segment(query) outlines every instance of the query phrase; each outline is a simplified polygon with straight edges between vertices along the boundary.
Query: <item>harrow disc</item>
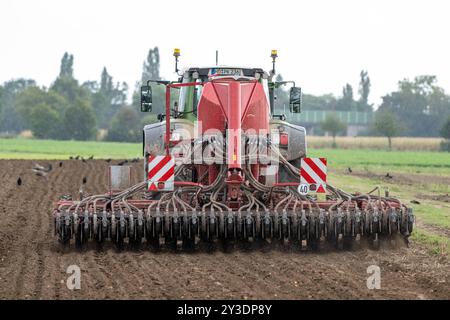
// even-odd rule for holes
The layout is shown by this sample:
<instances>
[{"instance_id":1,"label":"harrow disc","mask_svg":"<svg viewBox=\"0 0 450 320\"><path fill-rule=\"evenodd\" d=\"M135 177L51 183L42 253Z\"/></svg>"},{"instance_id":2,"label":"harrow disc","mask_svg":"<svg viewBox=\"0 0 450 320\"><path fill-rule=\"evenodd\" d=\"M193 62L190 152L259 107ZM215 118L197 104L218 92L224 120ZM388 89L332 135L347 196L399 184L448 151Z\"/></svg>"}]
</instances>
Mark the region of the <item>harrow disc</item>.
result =
<instances>
[{"instance_id":1,"label":"harrow disc","mask_svg":"<svg viewBox=\"0 0 450 320\"><path fill-rule=\"evenodd\" d=\"M200 215L195 212L167 212L163 213L151 211L144 215L142 210L132 215L119 210L114 213L103 211L95 213L85 212L76 213L65 211L57 212L54 219L55 231L61 244L67 246L72 238L77 248L84 248L90 238L101 244L110 239L120 251L127 243L134 247L141 247L144 242L158 249L163 242L172 247L181 241L183 248L192 249L200 242L211 243L221 240L230 243L238 241L261 241L265 242L275 240L313 249L317 249L322 241L338 247L350 248L357 239L365 239L376 244L383 238L389 238L397 234L407 237L412 231L414 219L413 211L393 208L382 211L375 209L352 209L338 210L307 209L285 210L280 213L271 211L225 212L205 212Z\"/></svg>"}]
</instances>

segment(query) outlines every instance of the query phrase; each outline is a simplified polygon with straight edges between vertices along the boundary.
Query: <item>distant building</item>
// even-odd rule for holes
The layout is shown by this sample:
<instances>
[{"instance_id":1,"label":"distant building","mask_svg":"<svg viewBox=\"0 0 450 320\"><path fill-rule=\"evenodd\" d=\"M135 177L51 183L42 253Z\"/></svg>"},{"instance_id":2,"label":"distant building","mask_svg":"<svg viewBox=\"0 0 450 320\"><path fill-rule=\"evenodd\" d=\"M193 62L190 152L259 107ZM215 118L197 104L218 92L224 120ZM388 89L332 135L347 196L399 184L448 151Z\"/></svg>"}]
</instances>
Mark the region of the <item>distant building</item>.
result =
<instances>
[{"instance_id":1,"label":"distant building","mask_svg":"<svg viewBox=\"0 0 450 320\"><path fill-rule=\"evenodd\" d=\"M320 135L324 133L321 126L328 114L334 114L338 116L342 122L344 122L347 126L346 136L356 136L369 132L373 119L373 112L341 111L324 111L304 110L299 114L291 114L288 116L288 120L294 123L302 125L306 128L309 135Z\"/></svg>"}]
</instances>

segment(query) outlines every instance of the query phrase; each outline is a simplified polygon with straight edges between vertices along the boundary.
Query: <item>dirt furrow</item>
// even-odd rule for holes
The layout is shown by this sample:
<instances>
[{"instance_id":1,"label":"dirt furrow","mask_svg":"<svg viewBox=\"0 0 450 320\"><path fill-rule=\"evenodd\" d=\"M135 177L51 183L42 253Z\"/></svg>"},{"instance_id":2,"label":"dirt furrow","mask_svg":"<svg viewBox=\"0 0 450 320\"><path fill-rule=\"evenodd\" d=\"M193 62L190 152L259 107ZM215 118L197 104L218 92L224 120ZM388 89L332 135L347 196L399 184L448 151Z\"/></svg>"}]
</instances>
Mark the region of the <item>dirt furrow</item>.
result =
<instances>
[{"instance_id":1,"label":"dirt furrow","mask_svg":"<svg viewBox=\"0 0 450 320\"><path fill-rule=\"evenodd\" d=\"M103 193L108 189L107 163L101 160L85 162L72 160L63 162L63 167L59 168L59 161L52 161L53 169L47 178L35 176L30 169L35 161L0 161L0 177L2 184L0 197L0 299L22 298L39 299L139 299L198 299L314 299L329 298L340 299L359 298L450 299L450 266L447 258L432 254L420 244L412 242L410 248L385 246L377 252L362 246L351 251L324 250L319 253L288 251L274 247L263 250L255 248L249 252L238 247L227 254L218 249L214 252L174 253L164 248L160 253L145 248L140 251L127 250L119 253L111 244L105 245L102 251L97 251L94 243L87 251L79 252L73 247L62 251L53 235L52 205L63 194L72 194L76 199L83 177L87 177L87 183L84 187L86 194ZM381 290L370 290L366 288L367 268L371 265L380 265L382 286ZM66 286L67 268L71 265L78 265L81 269L81 290L70 291ZM143 178L142 162L130 163L133 169L132 182L136 183ZM15 184L19 175L23 180L22 187Z\"/></svg>"}]
</instances>

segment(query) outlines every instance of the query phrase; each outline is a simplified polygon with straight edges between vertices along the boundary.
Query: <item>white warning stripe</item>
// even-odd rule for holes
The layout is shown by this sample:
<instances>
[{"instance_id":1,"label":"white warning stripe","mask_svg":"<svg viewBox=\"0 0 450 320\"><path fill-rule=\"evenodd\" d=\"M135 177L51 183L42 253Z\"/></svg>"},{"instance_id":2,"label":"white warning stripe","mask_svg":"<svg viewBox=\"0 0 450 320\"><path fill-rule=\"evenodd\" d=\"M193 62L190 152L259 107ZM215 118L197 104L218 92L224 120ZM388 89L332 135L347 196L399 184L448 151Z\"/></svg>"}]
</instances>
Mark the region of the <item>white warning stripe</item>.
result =
<instances>
[{"instance_id":1,"label":"white warning stripe","mask_svg":"<svg viewBox=\"0 0 450 320\"><path fill-rule=\"evenodd\" d=\"M148 164L148 171L146 172L149 172L165 158L165 156L156 156L152 158L151 158L149 163Z\"/></svg>"},{"instance_id":2,"label":"white warning stripe","mask_svg":"<svg viewBox=\"0 0 450 320\"><path fill-rule=\"evenodd\" d=\"M327 166L319 159L321 158L311 158L312 161L319 167L321 171L325 174L327 173Z\"/></svg>"},{"instance_id":3,"label":"white warning stripe","mask_svg":"<svg viewBox=\"0 0 450 320\"><path fill-rule=\"evenodd\" d=\"M327 183L321 179L314 171L305 161L301 169L306 171L309 176L318 184L322 184Z\"/></svg>"},{"instance_id":4,"label":"white warning stripe","mask_svg":"<svg viewBox=\"0 0 450 320\"><path fill-rule=\"evenodd\" d=\"M165 174L173 167L174 167L174 162L172 158L168 163L157 172L154 176L149 179L154 182L159 181L160 178ZM173 175L167 180L168 181L173 180Z\"/></svg>"}]
</instances>

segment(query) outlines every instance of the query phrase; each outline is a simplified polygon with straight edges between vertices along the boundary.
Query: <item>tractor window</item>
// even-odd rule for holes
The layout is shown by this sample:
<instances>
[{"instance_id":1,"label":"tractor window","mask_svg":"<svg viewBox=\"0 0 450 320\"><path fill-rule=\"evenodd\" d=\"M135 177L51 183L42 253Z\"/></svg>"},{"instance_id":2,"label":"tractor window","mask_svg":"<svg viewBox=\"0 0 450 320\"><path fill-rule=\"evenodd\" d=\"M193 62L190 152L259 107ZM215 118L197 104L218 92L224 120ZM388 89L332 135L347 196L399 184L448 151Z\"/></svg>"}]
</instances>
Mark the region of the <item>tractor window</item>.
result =
<instances>
[{"instance_id":1,"label":"tractor window","mask_svg":"<svg viewBox=\"0 0 450 320\"><path fill-rule=\"evenodd\" d=\"M178 111L181 112L193 112L196 116L198 104L201 96L202 90L202 86L196 86L198 87L191 86L186 87L181 87ZM183 83L188 83L193 81L192 77L183 79Z\"/></svg>"},{"instance_id":2,"label":"tractor window","mask_svg":"<svg viewBox=\"0 0 450 320\"><path fill-rule=\"evenodd\" d=\"M187 109L187 107L186 105L188 92L189 87L181 87L179 99L179 104L178 111L183 112Z\"/></svg>"},{"instance_id":3,"label":"tractor window","mask_svg":"<svg viewBox=\"0 0 450 320\"><path fill-rule=\"evenodd\" d=\"M194 108L193 112L196 116L197 115L197 111L199 102L202 94L203 86L197 86L196 88L195 86Z\"/></svg>"}]
</instances>

